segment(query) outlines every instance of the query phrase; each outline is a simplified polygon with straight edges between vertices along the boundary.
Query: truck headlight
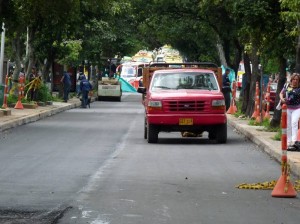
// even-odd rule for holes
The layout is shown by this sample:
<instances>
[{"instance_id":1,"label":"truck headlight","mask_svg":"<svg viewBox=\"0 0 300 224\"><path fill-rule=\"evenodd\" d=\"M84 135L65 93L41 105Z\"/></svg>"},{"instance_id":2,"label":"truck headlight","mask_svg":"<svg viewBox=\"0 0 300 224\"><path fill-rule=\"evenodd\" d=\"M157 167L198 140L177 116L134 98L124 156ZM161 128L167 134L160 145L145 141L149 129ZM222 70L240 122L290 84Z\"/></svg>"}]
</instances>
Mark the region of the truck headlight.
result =
<instances>
[{"instance_id":1,"label":"truck headlight","mask_svg":"<svg viewBox=\"0 0 300 224\"><path fill-rule=\"evenodd\" d=\"M225 100L212 100L212 108L214 109L225 110Z\"/></svg>"},{"instance_id":2,"label":"truck headlight","mask_svg":"<svg viewBox=\"0 0 300 224\"><path fill-rule=\"evenodd\" d=\"M148 103L148 107L157 107L155 108L159 107L162 107L162 105L161 101L149 101Z\"/></svg>"},{"instance_id":3,"label":"truck headlight","mask_svg":"<svg viewBox=\"0 0 300 224\"><path fill-rule=\"evenodd\" d=\"M148 110L153 110L151 111L157 110L161 110L162 108L162 102L160 101L149 101L148 104Z\"/></svg>"}]
</instances>

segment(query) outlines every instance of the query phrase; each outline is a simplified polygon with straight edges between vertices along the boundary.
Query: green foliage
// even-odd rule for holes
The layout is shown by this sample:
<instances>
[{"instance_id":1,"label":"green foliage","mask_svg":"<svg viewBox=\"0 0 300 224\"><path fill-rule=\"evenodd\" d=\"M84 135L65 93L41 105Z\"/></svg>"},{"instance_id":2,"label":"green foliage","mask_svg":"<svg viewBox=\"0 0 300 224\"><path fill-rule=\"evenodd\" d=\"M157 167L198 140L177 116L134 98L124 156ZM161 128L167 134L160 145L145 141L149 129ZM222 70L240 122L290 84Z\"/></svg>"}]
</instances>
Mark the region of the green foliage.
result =
<instances>
[{"instance_id":1,"label":"green foliage","mask_svg":"<svg viewBox=\"0 0 300 224\"><path fill-rule=\"evenodd\" d=\"M15 104L18 100L18 96L14 95L15 94L9 94L7 98L7 103L8 105L13 104ZM28 103L30 102L26 99L24 98L20 101L23 103Z\"/></svg>"},{"instance_id":2,"label":"green foliage","mask_svg":"<svg viewBox=\"0 0 300 224\"><path fill-rule=\"evenodd\" d=\"M270 59L266 62L263 64L265 65L264 70L265 73L270 74L278 73L279 69L279 64L277 60L272 58Z\"/></svg>"},{"instance_id":3,"label":"green foliage","mask_svg":"<svg viewBox=\"0 0 300 224\"><path fill-rule=\"evenodd\" d=\"M80 54L82 50L82 45L81 47L82 41L80 40L66 40L58 46L56 42L54 43L54 47L57 47L60 51L60 52L62 59L61 59L57 61L61 64L73 65L71 64L80 64Z\"/></svg>"},{"instance_id":4,"label":"green foliage","mask_svg":"<svg viewBox=\"0 0 300 224\"><path fill-rule=\"evenodd\" d=\"M275 135L274 134L273 140L281 141L282 131L280 128Z\"/></svg>"},{"instance_id":5,"label":"green foliage","mask_svg":"<svg viewBox=\"0 0 300 224\"><path fill-rule=\"evenodd\" d=\"M236 106L238 111L234 114L235 117L239 117L244 116L244 115L241 110L242 106L242 102L238 100L236 100Z\"/></svg>"},{"instance_id":6,"label":"green foliage","mask_svg":"<svg viewBox=\"0 0 300 224\"><path fill-rule=\"evenodd\" d=\"M43 83L37 91L37 99L35 100L42 102L52 101L53 99L53 98L47 86Z\"/></svg>"},{"instance_id":7,"label":"green foliage","mask_svg":"<svg viewBox=\"0 0 300 224\"><path fill-rule=\"evenodd\" d=\"M269 119L265 119L262 123L262 126L265 128L262 130L269 132L276 132L280 130L280 128L276 127L271 127L270 125L270 121Z\"/></svg>"}]
</instances>

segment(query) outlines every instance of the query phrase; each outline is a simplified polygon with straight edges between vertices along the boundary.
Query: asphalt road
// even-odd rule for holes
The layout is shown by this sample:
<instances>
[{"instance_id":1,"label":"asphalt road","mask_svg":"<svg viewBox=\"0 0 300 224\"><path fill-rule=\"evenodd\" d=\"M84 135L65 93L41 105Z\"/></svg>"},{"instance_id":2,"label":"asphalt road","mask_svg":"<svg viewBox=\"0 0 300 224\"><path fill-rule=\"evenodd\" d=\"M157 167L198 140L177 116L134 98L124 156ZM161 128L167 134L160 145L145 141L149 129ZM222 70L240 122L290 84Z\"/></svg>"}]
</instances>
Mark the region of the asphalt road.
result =
<instances>
[{"instance_id":1,"label":"asphalt road","mask_svg":"<svg viewBox=\"0 0 300 224\"><path fill-rule=\"evenodd\" d=\"M270 190L236 190L235 185L245 182L249 183L276 180L280 177L280 165L254 145L228 127L228 143L220 145L208 140L206 135L202 138L181 138L179 133L159 133L159 144L148 144L143 138L143 110L140 100L140 95L127 95L123 95L122 102L93 102L90 109L73 109L42 120L12 129L3 133L0 138L0 223L10 224L17 223L31 223L44 224L48 223L71 224L75 223L108 224L210 224L226 223L231 224L271 224L275 223L298 224L300 219L300 199L272 198Z\"/></svg>"}]
</instances>

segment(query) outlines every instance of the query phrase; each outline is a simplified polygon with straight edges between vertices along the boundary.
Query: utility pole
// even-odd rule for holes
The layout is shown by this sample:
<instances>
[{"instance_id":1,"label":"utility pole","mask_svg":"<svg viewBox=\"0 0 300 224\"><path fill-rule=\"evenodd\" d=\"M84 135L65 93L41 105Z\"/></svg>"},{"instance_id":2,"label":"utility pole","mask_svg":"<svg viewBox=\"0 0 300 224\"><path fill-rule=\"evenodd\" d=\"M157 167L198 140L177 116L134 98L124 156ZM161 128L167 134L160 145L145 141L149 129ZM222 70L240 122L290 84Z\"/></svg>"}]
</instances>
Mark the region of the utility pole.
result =
<instances>
[{"instance_id":1,"label":"utility pole","mask_svg":"<svg viewBox=\"0 0 300 224\"><path fill-rule=\"evenodd\" d=\"M0 84L3 84L3 70L4 54L5 38L5 30L4 23L2 23L2 28L3 30L1 36L1 44L0 59Z\"/></svg>"}]
</instances>

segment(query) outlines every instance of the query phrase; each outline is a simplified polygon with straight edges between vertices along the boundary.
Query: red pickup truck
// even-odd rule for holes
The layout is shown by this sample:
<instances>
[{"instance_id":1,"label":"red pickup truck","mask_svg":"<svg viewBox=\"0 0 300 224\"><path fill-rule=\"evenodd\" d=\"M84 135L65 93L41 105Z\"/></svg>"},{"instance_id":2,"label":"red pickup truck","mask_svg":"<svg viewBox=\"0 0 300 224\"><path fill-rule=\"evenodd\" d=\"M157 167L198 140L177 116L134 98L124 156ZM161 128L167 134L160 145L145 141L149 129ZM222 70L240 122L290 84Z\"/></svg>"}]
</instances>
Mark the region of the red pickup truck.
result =
<instances>
[{"instance_id":1,"label":"red pickup truck","mask_svg":"<svg viewBox=\"0 0 300 224\"><path fill-rule=\"evenodd\" d=\"M222 82L222 76L221 69L213 64L193 63L170 64L162 63L160 64L153 64L143 70L143 87L138 87L138 92L143 93L143 102L145 109L144 138L150 143L157 143L159 132L190 132L198 134L207 131L209 139L214 139L218 143L225 143L227 140L227 121L224 97L221 91L220 86Z\"/></svg>"}]
</instances>

